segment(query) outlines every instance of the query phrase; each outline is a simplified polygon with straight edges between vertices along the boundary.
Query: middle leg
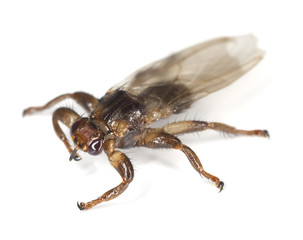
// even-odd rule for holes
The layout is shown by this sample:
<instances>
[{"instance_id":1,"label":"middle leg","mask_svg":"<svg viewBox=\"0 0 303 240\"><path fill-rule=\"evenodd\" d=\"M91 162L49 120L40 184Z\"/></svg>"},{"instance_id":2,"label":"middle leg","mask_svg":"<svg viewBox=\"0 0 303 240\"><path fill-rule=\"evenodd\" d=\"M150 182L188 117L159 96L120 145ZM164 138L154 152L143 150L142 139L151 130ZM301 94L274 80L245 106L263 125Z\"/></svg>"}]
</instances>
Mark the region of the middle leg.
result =
<instances>
[{"instance_id":1,"label":"middle leg","mask_svg":"<svg viewBox=\"0 0 303 240\"><path fill-rule=\"evenodd\" d=\"M205 171L198 157L192 149L185 145L175 136L165 132L163 129L157 128L149 128L146 129L137 143L137 146L141 146L151 148L170 148L177 149L183 152L186 156L196 171L201 175L205 177L215 183L218 188L222 191L224 184L219 178Z\"/></svg>"},{"instance_id":2,"label":"middle leg","mask_svg":"<svg viewBox=\"0 0 303 240\"><path fill-rule=\"evenodd\" d=\"M78 206L80 210L87 210L102 202L108 201L113 199L117 197L125 191L130 183L133 179L134 175L134 170L131 162L129 158L123 153L114 149L114 141L112 140L108 140L104 142L104 150L106 153L111 164L117 171L120 175L122 179L122 182L117 186L106 192L102 195L96 199L85 203L84 202L78 203Z\"/></svg>"}]
</instances>

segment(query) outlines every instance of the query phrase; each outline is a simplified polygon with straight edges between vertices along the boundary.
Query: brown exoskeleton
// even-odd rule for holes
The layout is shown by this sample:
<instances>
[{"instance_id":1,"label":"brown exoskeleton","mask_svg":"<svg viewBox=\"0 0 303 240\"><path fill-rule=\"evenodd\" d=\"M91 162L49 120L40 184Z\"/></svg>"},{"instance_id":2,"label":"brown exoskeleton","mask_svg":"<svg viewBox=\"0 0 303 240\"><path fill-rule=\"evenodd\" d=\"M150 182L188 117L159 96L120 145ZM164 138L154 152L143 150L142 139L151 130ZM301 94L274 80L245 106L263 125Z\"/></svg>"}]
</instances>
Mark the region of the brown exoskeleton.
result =
<instances>
[{"instance_id":1,"label":"brown exoskeleton","mask_svg":"<svg viewBox=\"0 0 303 240\"><path fill-rule=\"evenodd\" d=\"M151 123L179 112L189 107L191 103L203 97L228 85L240 77L258 63L262 58L263 52L256 47L256 39L252 36L248 35L234 38L220 38L196 45L151 64L139 70L127 78L126 81L111 89L99 100L91 95L83 92L61 95L41 107L32 107L25 109L23 115L28 115L51 107L62 100L69 98L73 99L89 113L89 117L81 117L74 110L64 107L58 108L53 114L53 123L56 134L63 141L70 154L70 160L80 160L79 149L93 155L97 155L104 151L112 165L122 177L122 182L96 199L86 203L82 202L77 204L80 210L89 209L98 204L115 198L124 192L134 177L134 172L132 164L128 157L118 149L128 148L140 146L150 148L173 148L183 152L198 173L215 183L219 190L223 189L224 183L217 177L205 171L199 159L192 149L182 143L176 136L181 134L210 129L238 135L251 135L265 137L269 137L267 130L240 130L222 123L199 121L184 121L167 124L161 128L150 128ZM59 125L59 121L66 125L70 130L74 146L71 145Z\"/></svg>"}]
</instances>

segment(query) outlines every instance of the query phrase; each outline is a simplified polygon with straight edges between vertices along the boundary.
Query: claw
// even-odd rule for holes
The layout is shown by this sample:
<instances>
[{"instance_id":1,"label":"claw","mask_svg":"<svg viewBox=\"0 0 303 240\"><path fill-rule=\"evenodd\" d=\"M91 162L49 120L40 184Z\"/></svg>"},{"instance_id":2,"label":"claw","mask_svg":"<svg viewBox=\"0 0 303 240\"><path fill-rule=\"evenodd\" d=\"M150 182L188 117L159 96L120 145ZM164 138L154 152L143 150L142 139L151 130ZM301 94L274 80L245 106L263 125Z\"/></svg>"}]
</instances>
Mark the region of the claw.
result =
<instances>
[{"instance_id":1,"label":"claw","mask_svg":"<svg viewBox=\"0 0 303 240\"><path fill-rule=\"evenodd\" d=\"M81 203L77 202L77 205L80 210L85 210L85 203L81 202L79 202Z\"/></svg>"},{"instance_id":2,"label":"claw","mask_svg":"<svg viewBox=\"0 0 303 240\"><path fill-rule=\"evenodd\" d=\"M82 159L77 153L73 159L74 161L78 161L82 160Z\"/></svg>"},{"instance_id":3,"label":"claw","mask_svg":"<svg viewBox=\"0 0 303 240\"><path fill-rule=\"evenodd\" d=\"M69 161L73 160L78 161L82 160L81 159L81 158L77 153L77 149L75 148L72 152L70 156Z\"/></svg>"},{"instance_id":4,"label":"claw","mask_svg":"<svg viewBox=\"0 0 303 240\"><path fill-rule=\"evenodd\" d=\"M270 138L269 132L267 130L263 130L264 137Z\"/></svg>"},{"instance_id":5,"label":"claw","mask_svg":"<svg viewBox=\"0 0 303 240\"><path fill-rule=\"evenodd\" d=\"M220 189L219 193L223 190L224 184L224 182L220 181L217 187Z\"/></svg>"},{"instance_id":6,"label":"claw","mask_svg":"<svg viewBox=\"0 0 303 240\"><path fill-rule=\"evenodd\" d=\"M27 115L28 113L28 109L24 109L22 115L23 117Z\"/></svg>"}]
</instances>

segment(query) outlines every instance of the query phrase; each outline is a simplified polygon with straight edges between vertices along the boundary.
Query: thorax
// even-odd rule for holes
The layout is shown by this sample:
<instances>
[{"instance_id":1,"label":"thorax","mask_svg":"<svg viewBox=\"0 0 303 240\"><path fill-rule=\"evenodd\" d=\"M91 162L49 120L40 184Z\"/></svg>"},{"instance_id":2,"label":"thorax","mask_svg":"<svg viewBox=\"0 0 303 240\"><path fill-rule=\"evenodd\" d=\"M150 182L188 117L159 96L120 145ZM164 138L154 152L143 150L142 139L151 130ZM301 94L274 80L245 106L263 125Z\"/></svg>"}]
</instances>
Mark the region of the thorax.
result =
<instances>
[{"instance_id":1,"label":"thorax","mask_svg":"<svg viewBox=\"0 0 303 240\"><path fill-rule=\"evenodd\" d=\"M146 111L144 105L142 104L142 100L139 99L122 90L117 90L114 92L106 95L100 99L98 104L95 110L91 113L90 117L96 121L100 121L100 123L105 125L109 129L109 133L115 136L117 140L117 144L121 147L128 147L128 145L133 145L135 141L135 136L139 135L144 128L146 124L145 123Z\"/></svg>"}]
</instances>

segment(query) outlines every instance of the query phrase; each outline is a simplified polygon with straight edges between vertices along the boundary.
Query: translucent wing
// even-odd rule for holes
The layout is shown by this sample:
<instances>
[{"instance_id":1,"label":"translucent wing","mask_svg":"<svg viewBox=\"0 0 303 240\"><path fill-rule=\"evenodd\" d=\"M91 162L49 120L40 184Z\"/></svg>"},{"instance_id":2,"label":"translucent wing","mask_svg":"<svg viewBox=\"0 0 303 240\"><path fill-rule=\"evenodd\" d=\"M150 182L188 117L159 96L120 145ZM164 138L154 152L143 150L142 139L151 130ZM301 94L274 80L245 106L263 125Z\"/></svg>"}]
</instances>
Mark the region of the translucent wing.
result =
<instances>
[{"instance_id":1,"label":"translucent wing","mask_svg":"<svg viewBox=\"0 0 303 240\"><path fill-rule=\"evenodd\" d=\"M185 49L177 53L148 65L130 75L127 79L107 92L110 93L117 89L122 89L134 95L142 98L147 108L148 122L167 117L173 113L176 113L190 106L191 103L203 97L228 85L240 77L258 63L263 58L263 52L257 48L257 41L255 37L251 35L245 35L237 37L216 39L195 45Z\"/></svg>"}]
</instances>

